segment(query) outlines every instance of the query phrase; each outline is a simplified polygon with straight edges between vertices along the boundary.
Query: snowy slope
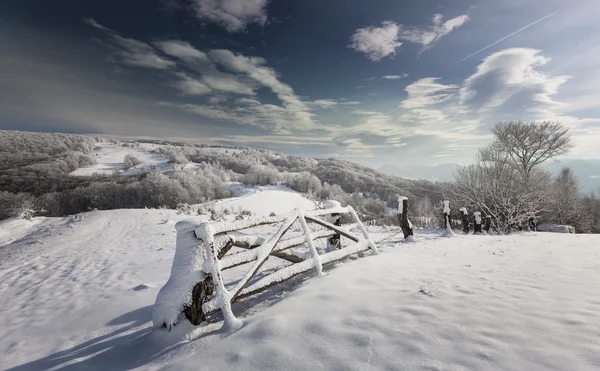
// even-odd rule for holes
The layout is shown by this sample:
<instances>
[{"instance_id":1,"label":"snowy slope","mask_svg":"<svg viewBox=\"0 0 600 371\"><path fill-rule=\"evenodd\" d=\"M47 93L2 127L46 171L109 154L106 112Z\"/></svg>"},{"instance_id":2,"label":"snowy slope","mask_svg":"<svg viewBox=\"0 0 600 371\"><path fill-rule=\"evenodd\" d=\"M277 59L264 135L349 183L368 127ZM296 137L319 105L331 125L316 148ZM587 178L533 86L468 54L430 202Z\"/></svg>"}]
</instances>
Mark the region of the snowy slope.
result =
<instances>
[{"instance_id":1,"label":"snowy slope","mask_svg":"<svg viewBox=\"0 0 600 371\"><path fill-rule=\"evenodd\" d=\"M242 209L250 211L258 217L267 216L272 212L278 214L282 214L297 208L304 210L309 210L317 208L315 202L308 200L298 193L285 186L279 185L254 187L240 190L239 184L235 184L228 187L235 190L234 194L244 192L243 196L217 201L214 208L219 211L225 210L234 211Z\"/></svg>"},{"instance_id":2,"label":"snowy slope","mask_svg":"<svg viewBox=\"0 0 600 371\"><path fill-rule=\"evenodd\" d=\"M137 147L125 147L121 144L105 143L97 143L90 156L95 158L97 163L92 166L77 169L69 174L75 176L89 176L96 174L110 175L117 170L126 175L135 174L144 171L148 171L152 168L159 170L167 170L171 168L167 158L161 155L149 152L155 145L147 144L141 144ZM128 154L132 154L142 162L140 164L127 170L123 170L123 163L124 157Z\"/></svg>"},{"instance_id":3,"label":"snowy slope","mask_svg":"<svg viewBox=\"0 0 600 371\"><path fill-rule=\"evenodd\" d=\"M600 236L535 233L496 237L480 236L437 237L440 231L418 236L418 243L403 244L398 236L389 235L398 229L371 228L375 242L391 236L381 246L382 255L349 260L328 271L326 276L284 285L284 290L258 304L252 299L234 307L234 311L246 324L234 334L220 332L220 322L192 328L184 323L171 333L151 330L152 305L159 289L168 279L175 246L174 222L188 217L169 210L119 210L89 212L80 222L69 218L39 218L30 226L9 222L15 233L4 232L0 246L0 368L10 370L36 370L49 369L90 370L158 369L170 370L363 369L456 370L597 370L600 366ZM236 200L246 202L274 190L267 190ZM236 281L236 271L224 277L230 282Z\"/></svg>"}]
</instances>

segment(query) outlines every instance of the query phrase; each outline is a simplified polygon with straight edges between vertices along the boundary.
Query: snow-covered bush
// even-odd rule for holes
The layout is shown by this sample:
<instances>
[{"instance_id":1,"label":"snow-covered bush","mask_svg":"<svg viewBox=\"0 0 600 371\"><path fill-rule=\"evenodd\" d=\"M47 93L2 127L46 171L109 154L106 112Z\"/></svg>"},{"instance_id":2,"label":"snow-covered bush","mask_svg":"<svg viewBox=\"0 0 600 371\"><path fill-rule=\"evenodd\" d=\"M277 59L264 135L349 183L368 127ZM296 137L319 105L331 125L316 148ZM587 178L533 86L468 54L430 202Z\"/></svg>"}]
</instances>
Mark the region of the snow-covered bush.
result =
<instances>
[{"instance_id":1,"label":"snow-covered bush","mask_svg":"<svg viewBox=\"0 0 600 371\"><path fill-rule=\"evenodd\" d=\"M127 170L137 165L141 164L141 162L137 157L132 154L126 154L123 161L123 167L126 171Z\"/></svg>"},{"instance_id":2,"label":"snow-covered bush","mask_svg":"<svg viewBox=\"0 0 600 371\"><path fill-rule=\"evenodd\" d=\"M251 166L248 170L242 179L243 183L254 185L271 185L276 184L281 181L281 177L277 169L257 166Z\"/></svg>"}]
</instances>

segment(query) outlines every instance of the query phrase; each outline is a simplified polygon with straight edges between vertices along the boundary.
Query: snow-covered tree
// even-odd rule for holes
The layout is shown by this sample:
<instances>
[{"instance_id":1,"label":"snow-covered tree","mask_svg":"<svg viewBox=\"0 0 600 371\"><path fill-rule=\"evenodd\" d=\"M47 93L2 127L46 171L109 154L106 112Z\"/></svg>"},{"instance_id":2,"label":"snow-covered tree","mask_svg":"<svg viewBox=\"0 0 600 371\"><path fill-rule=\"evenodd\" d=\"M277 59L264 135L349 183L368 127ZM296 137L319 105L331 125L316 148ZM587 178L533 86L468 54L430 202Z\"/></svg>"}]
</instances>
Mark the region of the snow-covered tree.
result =
<instances>
[{"instance_id":1,"label":"snow-covered tree","mask_svg":"<svg viewBox=\"0 0 600 371\"><path fill-rule=\"evenodd\" d=\"M555 156L567 153L571 146L568 131L560 123L509 122L497 124L491 131L496 137L493 143L479 151L475 163L457 170L451 192L458 204L477 211L482 211L484 215L491 215L500 229L507 232L527 222L529 218L538 216L550 208L553 194L550 174L538 167L545 161Z\"/></svg>"},{"instance_id":2,"label":"snow-covered tree","mask_svg":"<svg viewBox=\"0 0 600 371\"><path fill-rule=\"evenodd\" d=\"M580 188L579 181L570 168L564 167L559 175L554 179L553 188L553 193L551 210L549 218L552 222L559 224L566 224L574 226L579 223L582 216L581 209Z\"/></svg>"}]
</instances>

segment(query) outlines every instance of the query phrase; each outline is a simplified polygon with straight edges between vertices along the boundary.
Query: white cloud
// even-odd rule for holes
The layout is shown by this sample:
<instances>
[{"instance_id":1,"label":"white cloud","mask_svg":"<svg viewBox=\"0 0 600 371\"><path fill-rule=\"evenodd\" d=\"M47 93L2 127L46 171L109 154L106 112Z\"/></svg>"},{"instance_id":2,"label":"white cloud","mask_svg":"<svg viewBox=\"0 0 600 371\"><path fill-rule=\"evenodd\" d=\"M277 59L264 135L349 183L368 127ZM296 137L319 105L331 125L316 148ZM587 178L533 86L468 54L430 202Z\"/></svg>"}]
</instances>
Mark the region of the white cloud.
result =
<instances>
[{"instance_id":1,"label":"white cloud","mask_svg":"<svg viewBox=\"0 0 600 371\"><path fill-rule=\"evenodd\" d=\"M403 78L408 77L408 74L404 73L405 74L397 75L387 75L381 77L384 79L393 80L397 80Z\"/></svg>"},{"instance_id":2,"label":"white cloud","mask_svg":"<svg viewBox=\"0 0 600 371\"><path fill-rule=\"evenodd\" d=\"M205 95L211 93L212 91L207 85L183 73L178 74L179 80L175 83L175 87L185 94L190 95Z\"/></svg>"},{"instance_id":3,"label":"white cloud","mask_svg":"<svg viewBox=\"0 0 600 371\"><path fill-rule=\"evenodd\" d=\"M403 41L421 45L422 48L419 54L435 45L437 41L465 23L469 20L469 15L462 15L443 22L443 16L440 14L435 14L432 20L432 24L424 27L409 27L390 21L383 22L381 27L375 27L373 26L357 29L351 37L351 44L348 46L356 51L366 54L369 59L376 62L386 57L395 55L397 48L401 46Z\"/></svg>"},{"instance_id":4,"label":"white cloud","mask_svg":"<svg viewBox=\"0 0 600 371\"><path fill-rule=\"evenodd\" d=\"M383 22L381 27L375 27L373 26L357 29L351 37L351 42L349 47L358 52L366 54L369 59L376 62L384 58L395 54L396 49L402 45L402 44L398 39L400 28L395 22L389 21Z\"/></svg>"},{"instance_id":5,"label":"white cloud","mask_svg":"<svg viewBox=\"0 0 600 371\"><path fill-rule=\"evenodd\" d=\"M496 112L533 117L540 117L555 114L566 105L554 100L553 96L557 94L559 87L568 80L569 76L550 76L537 69L549 63L550 59L542 55L539 50L524 48L514 48L502 50L489 56L478 66L476 73L466 79L463 86L460 90L460 103L471 111L482 112L493 110Z\"/></svg>"},{"instance_id":6,"label":"white cloud","mask_svg":"<svg viewBox=\"0 0 600 371\"><path fill-rule=\"evenodd\" d=\"M358 105L363 104L359 101L343 101L338 104L345 105Z\"/></svg>"},{"instance_id":7,"label":"white cloud","mask_svg":"<svg viewBox=\"0 0 600 371\"><path fill-rule=\"evenodd\" d=\"M449 99L457 88L457 85L445 85L438 83L439 78L423 78L408 85L405 89L409 96L400 104L402 108L408 109L421 108L431 105L441 103Z\"/></svg>"},{"instance_id":8,"label":"white cloud","mask_svg":"<svg viewBox=\"0 0 600 371\"><path fill-rule=\"evenodd\" d=\"M115 32L110 29L98 23L92 18L87 18L83 20L83 21L89 25L100 30L110 32Z\"/></svg>"},{"instance_id":9,"label":"white cloud","mask_svg":"<svg viewBox=\"0 0 600 371\"><path fill-rule=\"evenodd\" d=\"M272 90L283 104L286 118L281 121L289 123L291 117L295 117L295 128L301 130L307 130L315 128L317 126L313 119L308 106L298 98L290 86L280 81L275 70L267 66L266 62L263 58L255 57L248 57L239 54L235 54L228 50L213 50L209 52L209 57L216 63L220 65L227 70L237 73L242 73L259 84Z\"/></svg>"},{"instance_id":10,"label":"white cloud","mask_svg":"<svg viewBox=\"0 0 600 371\"><path fill-rule=\"evenodd\" d=\"M187 42L178 40L170 40L166 41L156 42L155 45L166 54L187 61L199 61L208 62L209 60L205 53L195 48Z\"/></svg>"},{"instance_id":11,"label":"white cloud","mask_svg":"<svg viewBox=\"0 0 600 371\"><path fill-rule=\"evenodd\" d=\"M316 100L311 102L312 105L317 107L320 108L324 109L328 108L332 108L338 105L338 102L333 100L327 99L319 99L321 100Z\"/></svg>"},{"instance_id":12,"label":"white cloud","mask_svg":"<svg viewBox=\"0 0 600 371\"><path fill-rule=\"evenodd\" d=\"M247 95L254 95L254 89L234 75L222 73L216 74L207 74L202 77L204 83L214 90L226 93L238 94Z\"/></svg>"},{"instance_id":13,"label":"white cloud","mask_svg":"<svg viewBox=\"0 0 600 371\"><path fill-rule=\"evenodd\" d=\"M268 0L191 0L193 8L198 18L205 21L209 21L221 25L229 32L237 32L244 31L249 24L255 23L262 26L267 22L267 16L266 7Z\"/></svg>"},{"instance_id":14,"label":"white cloud","mask_svg":"<svg viewBox=\"0 0 600 371\"><path fill-rule=\"evenodd\" d=\"M399 39L405 41L422 45L422 48L419 54L433 46L437 41L465 23L469 20L469 15L462 15L443 22L443 16L440 14L434 14L432 21L432 25L423 28L419 27L403 27L399 34Z\"/></svg>"},{"instance_id":15,"label":"white cloud","mask_svg":"<svg viewBox=\"0 0 600 371\"><path fill-rule=\"evenodd\" d=\"M94 19L90 18L83 21L91 26L108 34L111 42L109 46L113 51L114 57L121 63L126 65L145 68L165 70L175 67L176 63L157 54L155 49L146 43L133 39L124 37L112 30L99 24Z\"/></svg>"}]
</instances>

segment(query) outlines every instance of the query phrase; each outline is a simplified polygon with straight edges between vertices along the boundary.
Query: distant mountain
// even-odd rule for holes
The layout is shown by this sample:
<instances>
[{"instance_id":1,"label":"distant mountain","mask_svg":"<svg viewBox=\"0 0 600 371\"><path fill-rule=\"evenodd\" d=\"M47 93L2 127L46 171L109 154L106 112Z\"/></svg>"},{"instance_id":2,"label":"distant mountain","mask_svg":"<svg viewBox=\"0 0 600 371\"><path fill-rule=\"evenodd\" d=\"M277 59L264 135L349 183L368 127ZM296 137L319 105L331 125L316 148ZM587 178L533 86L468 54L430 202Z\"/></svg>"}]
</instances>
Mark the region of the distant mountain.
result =
<instances>
[{"instance_id":1,"label":"distant mountain","mask_svg":"<svg viewBox=\"0 0 600 371\"><path fill-rule=\"evenodd\" d=\"M549 161L543 166L554 175L560 173L561 169L566 166L571 168L580 181L582 192L587 193L594 191L600 191L600 159L565 159L558 161ZM409 179L420 179L434 181L449 181L453 179L454 170L460 165L452 163L445 163L440 165L430 166L413 166L401 168L391 164L386 164L380 167L378 170L385 173Z\"/></svg>"},{"instance_id":2,"label":"distant mountain","mask_svg":"<svg viewBox=\"0 0 600 371\"><path fill-rule=\"evenodd\" d=\"M460 165L452 163L445 163L440 165L430 166L410 166L401 168L391 164L386 164L380 167L378 170L385 173L408 179L420 179L434 181L448 181L453 179L454 170Z\"/></svg>"}]
</instances>

